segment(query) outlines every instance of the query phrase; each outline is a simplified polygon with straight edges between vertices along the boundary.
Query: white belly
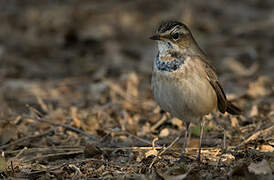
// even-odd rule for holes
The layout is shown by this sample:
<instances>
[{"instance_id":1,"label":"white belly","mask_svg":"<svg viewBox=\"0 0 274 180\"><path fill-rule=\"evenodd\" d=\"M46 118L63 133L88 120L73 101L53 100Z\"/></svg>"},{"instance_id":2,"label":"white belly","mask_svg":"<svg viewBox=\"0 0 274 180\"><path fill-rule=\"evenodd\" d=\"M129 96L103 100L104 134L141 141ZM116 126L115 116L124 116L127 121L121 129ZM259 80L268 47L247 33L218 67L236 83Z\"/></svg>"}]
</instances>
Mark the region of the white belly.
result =
<instances>
[{"instance_id":1,"label":"white belly","mask_svg":"<svg viewBox=\"0 0 274 180\"><path fill-rule=\"evenodd\" d=\"M204 78L206 77L201 77L198 73L192 72L185 74L182 72L175 73L161 72L156 70L153 75L152 80L153 93L156 100L159 104L162 109L169 112L174 116L182 120L187 121L197 121L201 117L213 111L216 107L217 103L217 99L216 94L214 90L211 86L209 82Z\"/></svg>"}]
</instances>

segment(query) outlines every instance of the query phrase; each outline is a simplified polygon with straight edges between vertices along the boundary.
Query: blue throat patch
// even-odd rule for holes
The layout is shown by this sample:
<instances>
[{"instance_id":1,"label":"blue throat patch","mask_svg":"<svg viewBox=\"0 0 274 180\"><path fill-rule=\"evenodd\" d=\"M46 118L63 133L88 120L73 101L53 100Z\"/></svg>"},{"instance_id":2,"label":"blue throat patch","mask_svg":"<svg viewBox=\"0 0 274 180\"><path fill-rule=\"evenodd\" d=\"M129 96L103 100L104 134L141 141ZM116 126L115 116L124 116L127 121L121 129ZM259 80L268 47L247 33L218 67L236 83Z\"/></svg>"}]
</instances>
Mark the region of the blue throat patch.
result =
<instances>
[{"instance_id":1,"label":"blue throat patch","mask_svg":"<svg viewBox=\"0 0 274 180\"><path fill-rule=\"evenodd\" d=\"M184 58L184 57L177 58L173 58L175 59L171 61L165 61L167 62L160 60L159 55L159 54L158 52L156 59L156 66L158 70L162 71L166 71L171 72L175 71L180 68L182 64L183 64L185 59Z\"/></svg>"}]
</instances>

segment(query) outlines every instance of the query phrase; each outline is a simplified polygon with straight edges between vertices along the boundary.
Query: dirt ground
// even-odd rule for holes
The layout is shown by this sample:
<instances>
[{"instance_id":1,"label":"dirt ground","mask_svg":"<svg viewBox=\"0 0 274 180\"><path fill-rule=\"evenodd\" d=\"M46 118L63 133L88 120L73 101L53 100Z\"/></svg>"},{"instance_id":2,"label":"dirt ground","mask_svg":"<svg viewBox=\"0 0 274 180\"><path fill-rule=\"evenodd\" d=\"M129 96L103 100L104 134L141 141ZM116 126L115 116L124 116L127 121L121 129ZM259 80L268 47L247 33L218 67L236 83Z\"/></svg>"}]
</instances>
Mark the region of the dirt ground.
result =
<instances>
[{"instance_id":1,"label":"dirt ground","mask_svg":"<svg viewBox=\"0 0 274 180\"><path fill-rule=\"evenodd\" d=\"M236 1L212 0L208 1L198 0L175 1L155 0L100 0L87 0L77 1L69 0L49 1L25 0L0 0L0 179L179 179L274 179L274 45L274 0L248 0ZM193 34L216 68L221 82L229 99L243 109L243 114L239 116L231 116L227 114L214 113L207 115L201 163L195 161L200 133L199 124L191 124L192 134L184 162L177 162L183 142L175 143L173 147L165 151L166 147L186 129L181 121L162 111L152 97L150 86L152 63L156 53L155 43L148 39L159 22L168 19L174 19L185 22L192 30Z\"/></svg>"}]
</instances>

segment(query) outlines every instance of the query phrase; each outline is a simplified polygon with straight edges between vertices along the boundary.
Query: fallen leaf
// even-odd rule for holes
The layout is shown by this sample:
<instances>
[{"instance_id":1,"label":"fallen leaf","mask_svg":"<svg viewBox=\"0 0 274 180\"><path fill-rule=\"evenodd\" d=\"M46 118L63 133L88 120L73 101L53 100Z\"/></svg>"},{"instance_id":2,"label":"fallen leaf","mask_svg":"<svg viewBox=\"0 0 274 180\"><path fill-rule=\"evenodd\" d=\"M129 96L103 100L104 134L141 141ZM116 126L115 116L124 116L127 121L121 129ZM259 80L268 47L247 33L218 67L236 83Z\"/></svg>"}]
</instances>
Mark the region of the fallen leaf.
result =
<instances>
[{"instance_id":1,"label":"fallen leaf","mask_svg":"<svg viewBox=\"0 0 274 180\"><path fill-rule=\"evenodd\" d=\"M165 129L162 129L159 135L161 137L167 137L169 134L169 129L167 128L163 128Z\"/></svg>"},{"instance_id":2,"label":"fallen leaf","mask_svg":"<svg viewBox=\"0 0 274 180\"><path fill-rule=\"evenodd\" d=\"M264 76L262 76L258 78L257 81L253 82L252 81L249 85L249 88L247 92L250 96L254 97L265 96L270 94L271 92L271 81L268 77Z\"/></svg>"},{"instance_id":3,"label":"fallen leaf","mask_svg":"<svg viewBox=\"0 0 274 180\"><path fill-rule=\"evenodd\" d=\"M258 107L257 105L253 105L251 110L249 114L249 117L253 117L258 115L259 114Z\"/></svg>"},{"instance_id":4,"label":"fallen leaf","mask_svg":"<svg viewBox=\"0 0 274 180\"><path fill-rule=\"evenodd\" d=\"M171 122L174 126L176 126L180 129L184 128L183 127L183 124L182 120L181 120L177 118L173 118L172 117Z\"/></svg>"},{"instance_id":5,"label":"fallen leaf","mask_svg":"<svg viewBox=\"0 0 274 180\"><path fill-rule=\"evenodd\" d=\"M259 145L257 149L261 151L262 152L274 152L274 147L270 145L264 145L264 144L260 146Z\"/></svg>"},{"instance_id":6,"label":"fallen leaf","mask_svg":"<svg viewBox=\"0 0 274 180\"><path fill-rule=\"evenodd\" d=\"M98 147L92 144L88 144L88 146L87 144L84 150L84 153L85 157L90 158L95 157L93 156L97 156L103 154L103 151Z\"/></svg>"},{"instance_id":7,"label":"fallen leaf","mask_svg":"<svg viewBox=\"0 0 274 180\"><path fill-rule=\"evenodd\" d=\"M233 117L235 116L231 117L231 126L234 128L239 128L239 123L237 117Z\"/></svg>"},{"instance_id":8,"label":"fallen leaf","mask_svg":"<svg viewBox=\"0 0 274 180\"><path fill-rule=\"evenodd\" d=\"M73 120L73 124L78 128L80 128L81 127L83 123L79 120L78 115L78 111L77 107L73 106L70 108L70 113Z\"/></svg>"}]
</instances>

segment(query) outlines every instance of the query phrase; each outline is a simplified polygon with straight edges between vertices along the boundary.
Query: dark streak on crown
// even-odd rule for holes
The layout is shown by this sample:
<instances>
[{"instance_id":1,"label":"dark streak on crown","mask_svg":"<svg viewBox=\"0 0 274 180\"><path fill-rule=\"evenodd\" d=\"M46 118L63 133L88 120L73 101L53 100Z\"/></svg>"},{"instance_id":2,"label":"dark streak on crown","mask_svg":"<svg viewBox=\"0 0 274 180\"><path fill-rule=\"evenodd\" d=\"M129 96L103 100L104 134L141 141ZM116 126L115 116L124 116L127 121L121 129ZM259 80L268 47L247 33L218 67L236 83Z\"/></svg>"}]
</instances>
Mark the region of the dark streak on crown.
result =
<instances>
[{"instance_id":1,"label":"dark streak on crown","mask_svg":"<svg viewBox=\"0 0 274 180\"><path fill-rule=\"evenodd\" d=\"M176 21L164 21L166 22L162 22L159 26L157 30L158 33L163 33L169 30L178 25L180 26L184 26L184 24L180 22Z\"/></svg>"}]
</instances>

